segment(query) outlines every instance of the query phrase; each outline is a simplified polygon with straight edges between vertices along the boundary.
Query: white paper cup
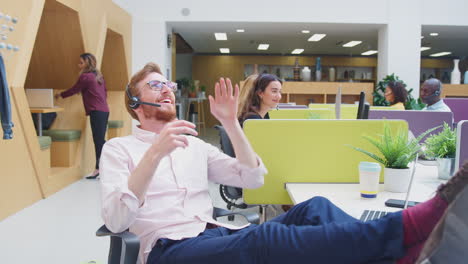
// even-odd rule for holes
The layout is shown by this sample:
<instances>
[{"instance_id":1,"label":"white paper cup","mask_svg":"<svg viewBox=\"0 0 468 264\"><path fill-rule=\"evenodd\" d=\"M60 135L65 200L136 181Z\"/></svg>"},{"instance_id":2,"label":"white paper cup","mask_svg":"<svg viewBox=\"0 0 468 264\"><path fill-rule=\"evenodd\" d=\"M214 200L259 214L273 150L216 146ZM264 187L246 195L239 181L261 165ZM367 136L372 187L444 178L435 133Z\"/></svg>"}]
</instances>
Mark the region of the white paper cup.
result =
<instances>
[{"instance_id":1,"label":"white paper cup","mask_svg":"<svg viewBox=\"0 0 468 264\"><path fill-rule=\"evenodd\" d=\"M380 164L373 162L360 162L359 167L360 191L361 197L366 198L376 198L378 193L379 185L379 181L381 168Z\"/></svg>"}]
</instances>

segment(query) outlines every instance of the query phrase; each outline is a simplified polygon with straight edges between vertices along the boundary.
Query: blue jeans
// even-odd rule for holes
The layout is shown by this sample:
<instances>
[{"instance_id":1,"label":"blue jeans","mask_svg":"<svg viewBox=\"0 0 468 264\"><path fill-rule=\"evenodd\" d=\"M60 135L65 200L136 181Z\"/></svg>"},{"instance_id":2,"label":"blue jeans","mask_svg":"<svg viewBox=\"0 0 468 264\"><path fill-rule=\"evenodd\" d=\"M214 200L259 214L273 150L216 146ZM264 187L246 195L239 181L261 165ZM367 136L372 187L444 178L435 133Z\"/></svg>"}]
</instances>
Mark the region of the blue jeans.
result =
<instances>
[{"instance_id":1,"label":"blue jeans","mask_svg":"<svg viewBox=\"0 0 468 264\"><path fill-rule=\"evenodd\" d=\"M359 263L374 263L395 260L404 256L402 216L401 212L389 214L383 218L374 221L362 222L348 215L325 198L321 197L315 197L293 207L287 212L261 225L252 225L240 230L232 230L221 227L213 229L208 229L196 237L180 240L160 239L152 250L148 258L147 264L170 264L174 263L193 264L209 264L213 263L234 264L266 263L270 264L299 263L324 263L328 264Z\"/></svg>"}]
</instances>

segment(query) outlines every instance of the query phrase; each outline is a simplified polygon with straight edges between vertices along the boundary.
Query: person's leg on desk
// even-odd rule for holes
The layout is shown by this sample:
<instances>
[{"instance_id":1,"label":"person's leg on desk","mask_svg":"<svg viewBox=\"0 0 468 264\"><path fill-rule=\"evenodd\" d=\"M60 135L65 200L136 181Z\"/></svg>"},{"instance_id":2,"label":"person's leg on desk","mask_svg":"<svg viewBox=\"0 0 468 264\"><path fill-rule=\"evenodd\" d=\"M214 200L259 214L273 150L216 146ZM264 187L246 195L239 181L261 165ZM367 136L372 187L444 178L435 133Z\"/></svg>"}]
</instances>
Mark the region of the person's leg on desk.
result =
<instances>
[{"instance_id":1,"label":"person's leg on desk","mask_svg":"<svg viewBox=\"0 0 468 264\"><path fill-rule=\"evenodd\" d=\"M181 263L190 264L200 263L209 264L222 262L226 264L238 264L263 263L276 264L293 263L297 264L314 262L319 263L337 264L348 263L365 263L372 260L389 259L396 259L402 257L405 253L402 244L403 235L401 225L401 213L396 213L379 221L340 223L331 223L318 226L304 226L288 225L276 222L267 222L261 225L253 225L239 231L235 231L224 228L209 229L197 237L183 240L164 248L154 248L147 262L152 264Z\"/></svg>"},{"instance_id":2,"label":"person's leg on desk","mask_svg":"<svg viewBox=\"0 0 468 264\"><path fill-rule=\"evenodd\" d=\"M350 222L359 221L353 217L349 215L329 201L329 200L323 197L317 196L298 204L294 206L286 212L269 221L279 222L288 225L320 225L333 222L335 223Z\"/></svg>"}]
</instances>

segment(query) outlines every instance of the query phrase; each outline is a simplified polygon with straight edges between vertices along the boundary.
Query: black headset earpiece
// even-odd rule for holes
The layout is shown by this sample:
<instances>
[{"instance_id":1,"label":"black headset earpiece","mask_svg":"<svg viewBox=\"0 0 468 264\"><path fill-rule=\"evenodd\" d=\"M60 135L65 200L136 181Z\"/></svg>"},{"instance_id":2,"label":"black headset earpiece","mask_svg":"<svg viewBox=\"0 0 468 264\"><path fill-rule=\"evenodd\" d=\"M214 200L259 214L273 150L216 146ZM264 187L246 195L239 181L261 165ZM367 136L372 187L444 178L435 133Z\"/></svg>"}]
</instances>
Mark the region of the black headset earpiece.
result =
<instances>
[{"instance_id":1,"label":"black headset earpiece","mask_svg":"<svg viewBox=\"0 0 468 264\"><path fill-rule=\"evenodd\" d=\"M439 79L438 83L438 87L437 91L434 92L434 96L439 96L441 93L441 82Z\"/></svg>"},{"instance_id":2,"label":"black headset earpiece","mask_svg":"<svg viewBox=\"0 0 468 264\"><path fill-rule=\"evenodd\" d=\"M127 97L129 98L128 106L132 109L137 109L139 106L140 105L139 102L140 101L138 97L134 96L132 96L129 89L129 85L127 85L126 90Z\"/></svg>"},{"instance_id":3,"label":"black headset earpiece","mask_svg":"<svg viewBox=\"0 0 468 264\"><path fill-rule=\"evenodd\" d=\"M162 106L159 104L151 103L142 101L136 96L132 96L130 92L129 85L127 85L126 88L126 94L129 99L128 106L132 109L137 109L141 104L153 106L158 107Z\"/></svg>"}]
</instances>

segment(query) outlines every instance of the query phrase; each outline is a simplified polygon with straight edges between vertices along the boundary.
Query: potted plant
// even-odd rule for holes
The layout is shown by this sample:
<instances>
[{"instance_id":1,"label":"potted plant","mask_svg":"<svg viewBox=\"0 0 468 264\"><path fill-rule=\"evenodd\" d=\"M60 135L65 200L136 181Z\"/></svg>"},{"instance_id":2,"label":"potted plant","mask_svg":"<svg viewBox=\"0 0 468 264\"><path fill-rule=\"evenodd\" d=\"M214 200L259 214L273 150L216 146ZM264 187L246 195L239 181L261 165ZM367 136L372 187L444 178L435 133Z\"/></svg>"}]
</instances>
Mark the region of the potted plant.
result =
<instances>
[{"instance_id":1,"label":"potted plant","mask_svg":"<svg viewBox=\"0 0 468 264\"><path fill-rule=\"evenodd\" d=\"M443 129L440 133L432 135L426 139L425 144L425 155L430 158L435 158L437 162L438 166L438 177L441 179L449 179L453 175L455 167L456 138L456 133L455 129L452 130L448 124L444 122Z\"/></svg>"},{"instance_id":2,"label":"potted plant","mask_svg":"<svg viewBox=\"0 0 468 264\"><path fill-rule=\"evenodd\" d=\"M190 79L186 77L184 77L177 80L176 81L177 85L178 83L178 91L180 91L182 97L183 96L187 96L187 95L189 88L190 83Z\"/></svg>"},{"instance_id":3,"label":"potted plant","mask_svg":"<svg viewBox=\"0 0 468 264\"><path fill-rule=\"evenodd\" d=\"M384 166L384 185L386 191L395 192L406 192L408 188L410 180L410 174L409 163L415 159L420 149L420 145L418 143L429 133L438 128L438 127L430 129L415 138L408 140L408 132L404 129L399 129L394 133L387 122L384 122L384 134L380 135L375 138L368 136L362 136L368 141L377 148L380 154L376 154L358 147L351 146L352 148L365 154L380 163Z\"/></svg>"},{"instance_id":4,"label":"potted plant","mask_svg":"<svg viewBox=\"0 0 468 264\"><path fill-rule=\"evenodd\" d=\"M204 98L202 99L206 98L206 87L205 85L201 85L200 88L201 92L200 90L199 98Z\"/></svg>"},{"instance_id":5,"label":"potted plant","mask_svg":"<svg viewBox=\"0 0 468 264\"><path fill-rule=\"evenodd\" d=\"M189 98L196 98L197 96L196 91L196 87L193 81L190 81L189 90Z\"/></svg>"}]
</instances>

